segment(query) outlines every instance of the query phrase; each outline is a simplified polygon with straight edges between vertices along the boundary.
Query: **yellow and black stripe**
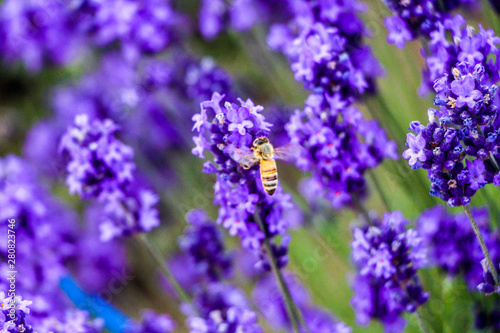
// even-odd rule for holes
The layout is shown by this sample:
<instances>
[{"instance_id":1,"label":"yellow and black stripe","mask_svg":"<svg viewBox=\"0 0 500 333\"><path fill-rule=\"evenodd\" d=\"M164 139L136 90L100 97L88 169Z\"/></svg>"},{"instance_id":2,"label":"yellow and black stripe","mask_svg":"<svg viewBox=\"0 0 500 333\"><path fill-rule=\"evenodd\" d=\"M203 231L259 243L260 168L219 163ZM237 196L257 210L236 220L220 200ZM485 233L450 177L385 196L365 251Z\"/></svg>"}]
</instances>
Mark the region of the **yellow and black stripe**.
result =
<instances>
[{"instance_id":1,"label":"yellow and black stripe","mask_svg":"<svg viewBox=\"0 0 500 333\"><path fill-rule=\"evenodd\" d=\"M265 190L271 196L275 191L277 187L278 181L278 176L277 172L276 163L274 159L266 160L262 159L260 165L260 170L262 183Z\"/></svg>"}]
</instances>

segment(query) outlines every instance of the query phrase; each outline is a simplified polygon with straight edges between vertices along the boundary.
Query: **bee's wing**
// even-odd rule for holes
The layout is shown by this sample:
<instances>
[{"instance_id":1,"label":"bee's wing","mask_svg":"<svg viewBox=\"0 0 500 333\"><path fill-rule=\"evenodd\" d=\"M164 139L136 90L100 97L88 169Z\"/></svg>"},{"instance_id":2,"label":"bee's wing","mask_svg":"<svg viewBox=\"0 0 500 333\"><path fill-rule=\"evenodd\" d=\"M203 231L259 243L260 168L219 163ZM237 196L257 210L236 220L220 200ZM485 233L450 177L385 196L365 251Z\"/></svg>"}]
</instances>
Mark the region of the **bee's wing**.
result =
<instances>
[{"instance_id":1,"label":"bee's wing","mask_svg":"<svg viewBox=\"0 0 500 333\"><path fill-rule=\"evenodd\" d=\"M259 159L254 156L253 152L249 149L247 149L235 148L235 152L232 157L236 161L240 164L243 168L248 169L255 165L259 163Z\"/></svg>"},{"instance_id":2,"label":"bee's wing","mask_svg":"<svg viewBox=\"0 0 500 333\"><path fill-rule=\"evenodd\" d=\"M274 149L274 158L277 159L283 160L287 162L293 162L299 157L301 152L303 148L300 144L296 143L290 143L283 146L278 147Z\"/></svg>"}]
</instances>

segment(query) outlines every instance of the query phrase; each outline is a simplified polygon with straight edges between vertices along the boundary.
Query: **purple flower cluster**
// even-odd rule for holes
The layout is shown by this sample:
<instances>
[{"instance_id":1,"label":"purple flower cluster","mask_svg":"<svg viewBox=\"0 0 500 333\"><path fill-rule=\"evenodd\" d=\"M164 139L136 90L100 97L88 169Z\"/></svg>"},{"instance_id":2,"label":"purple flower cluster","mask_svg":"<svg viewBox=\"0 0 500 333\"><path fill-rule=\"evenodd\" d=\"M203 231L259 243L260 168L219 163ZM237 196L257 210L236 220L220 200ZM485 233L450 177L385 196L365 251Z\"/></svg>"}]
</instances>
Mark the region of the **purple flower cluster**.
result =
<instances>
[{"instance_id":1,"label":"purple flower cluster","mask_svg":"<svg viewBox=\"0 0 500 333\"><path fill-rule=\"evenodd\" d=\"M293 20L287 24L276 24L272 26L268 38L268 44L273 49L279 50L286 55L297 80L303 82L305 87L313 92L306 101L304 111L297 111L291 118L286 128L292 142L306 148L301 151L297 164L301 169L312 172L313 177L305 182L303 193L311 202L320 197L325 197L336 208L340 208L351 202L351 194L362 196L367 191L363 173L369 168L375 167L385 158L397 158L395 143L388 141L385 132L375 121L366 121L361 113L351 104L363 94L375 90L374 80L382 71L380 66L373 56L369 47L362 44L362 39L366 29L357 14L365 8L362 4L356 1L347 2L327 1L310 2L298 0L293 2Z\"/></svg>"},{"instance_id":2,"label":"purple flower cluster","mask_svg":"<svg viewBox=\"0 0 500 333\"><path fill-rule=\"evenodd\" d=\"M82 227L76 240L76 248L72 259L75 275L78 279L78 281L85 291L93 294L97 294L101 293L109 288L109 283L119 279L123 279L130 275L126 259L127 259L124 243L119 239L115 239L105 242L100 242L100 233L99 228L103 214L103 209L99 203L95 203L88 206L84 215L85 226Z\"/></svg>"},{"instance_id":3,"label":"purple flower cluster","mask_svg":"<svg viewBox=\"0 0 500 333\"><path fill-rule=\"evenodd\" d=\"M451 206L468 205L471 197L475 194L478 189L489 183L500 185L500 179L498 163L500 156L498 149L500 142L496 100L497 85L490 86L482 84L485 73L484 67L479 64L473 66L467 62L460 62L452 71L453 79L450 84L448 73L435 81L434 88L437 94L435 104L439 106L439 110L429 109L429 123L426 127L417 122L412 122L410 128L416 135L408 133L407 138L408 149L402 154L404 158L409 159L409 163L414 169L422 167L428 171L428 177L431 182L431 195L436 196L447 202Z\"/></svg>"},{"instance_id":4,"label":"purple flower cluster","mask_svg":"<svg viewBox=\"0 0 500 333\"><path fill-rule=\"evenodd\" d=\"M131 330L127 331L127 333L170 333L175 331L176 326L175 322L166 314L157 315L154 311L150 310L143 310L141 317L141 323L134 326Z\"/></svg>"},{"instance_id":5,"label":"purple flower cluster","mask_svg":"<svg viewBox=\"0 0 500 333\"><path fill-rule=\"evenodd\" d=\"M135 165L132 160L133 156L133 150L116 139L114 135L118 128L114 122L108 119L104 121L95 120L91 123L87 114L82 114L75 117L75 122L61 139L60 150L69 156L67 183L71 193L78 193L83 199L96 198L105 205L104 209L105 217L100 227L101 233L101 239L106 241L119 236L125 236L139 232L148 231L159 225L158 212L155 206L159 199L154 193L133 182Z\"/></svg>"},{"instance_id":6,"label":"purple flower cluster","mask_svg":"<svg viewBox=\"0 0 500 333\"><path fill-rule=\"evenodd\" d=\"M310 202L314 202L317 198L326 198L334 208L339 209L353 202L351 195L363 196L366 191L366 183L363 175L367 169L374 168L380 164L384 158L397 159L396 147L395 143L387 139L385 132L378 124L376 120L366 121L358 109L353 106L347 106L346 102L338 99L338 95L332 98L321 94L314 94L307 99L304 111L296 111L286 126L287 131L293 143L300 144L303 148L297 164L303 171L312 171L312 178L306 181L304 193Z\"/></svg>"},{"instance_id":7,"label":"purple flower cluster","mask_svg":"<svg viewBox=\"0 0 500 333\"><path fill-rule=\"evenodd\" d=\"M219 281L225 278L229 278L232 273L232 257L226 254L221 231L216 226L215 222L211 221L203 210L193 210L186 215L186 219L190 225L186 229L183 236L179 241L181 249L186 253L196 269L198 274L207 278L211 281Z\"/></svg>"},{"instance_id":8,"label":"purple flower cluster","mask_svg":"<svg viewBox=\"0 0 500 333\"><path fill-rule=\"evenodd\" d=\"M500 69L499 50L500 38L496 35L492 29L486 30L479 24L479 32L474 32L474 28L467 25L465 19L461 16L457 14L452 18L448 18L438 22L436 28L430 33L430 40L428 44L428 51L423 53L427 67L422 73L422 81L419 90L419 94L425 94L431 90L436 79L440 78L445 74L451 72L458 62L467 61L473 69L475 65L481 64L484 68L484 73L481 84L492 84L497 82L500 78L499 69ZM449 77L450 82L453 77Z\"/></svg>"},{"instance_id":9,"label":"purple flower cluster","mask_svg":"<svg viewBox=\"0 0 500 333\"><path fill-rule=\"evenodd\" d=\"M273 49L283 52L288 59L297 81L303 82L306 88L317 93L323 92L330 96L336 93L341 94L342 98L350 102L353 98L365 92L374 90L374 78L382 73L380 66L373 56L369 47L362 45L362 38L367 29L358 16L358 12L364 10L364 5L357 1L319 1L313 2L302 0L289 2L294 18L287 24L276 24L271 27L268 39L268 45Z\"/></svg>"},{"instance_id":10,"label":"purple flower cluster","mask_svg":"<svg viewBox=\"0 0 500 333\"><path fill-rule=\"evenodd\" d=\"M214 162L206 161L202 170L207 173L215 173L217 177L214 203L220 206L217 222L227 229L232 236L239 235L244 248L256 251L260 250L264 237L272 238L279 235L285 236L288 226L286 211L293 206L290 195L282 192L281 187L271 196L264 191L257 166L246 170L239 164L245 162L245 154L251 154L250 146L256 138L268 135L271 124L267 123L262 113L263 107L255 104L249 99L245 101L239 99L240 105L235 104L228 101L221 105L225 96L215 92L210 101L201 102L201 112L193 117L195 124L193 128L200 134L193 138L196 146L191 152L204 159L204 152L207 148L214 154ZM287 264L286 249L275 245L276 252L281 254L281 258L277 258L281 267ZM263 222L266 229L260 231L256 216Z\"/></svg>"},{"instance_id":11,"label":"purple flower cluster","mask_svg":"<svg viewBox=\"0 0 500 333\"><path fill-rule=\"evenodd\" d=\"M285 279L290 288L292 298L299 310L303 313L305 322L310 332L321 333L350 333L352 330L343 323L338 321L330 314L324 310L313 305L309 296L305 288L290 274L285 274ZM268 275L260 279L257 283L253 291L252 298L265 318L274 330L291 330L291 323L288 317L284 301L274 278Z\"/></svg>"},{"instance_id":12,"label":"purple flower cluster","mask_svg":"<svg viewBox=\"0 0 500 333\"><path fill-rule=\"evenodd\" d=\"M80 47L80 37L73 34L66 7L61 1L55 0L29 1L6 0L0 5L0 54L8 61L22 60L28 69L36 71L42 68L46 59L50 59L51 63L60 65L68 63L76 57Z\"/></svg>"},{"instance_id":13,"label":"purple flower cluster","mask_svg":"<svg viewBox=\"0 0 500 333\"><path fill-rule=\"evenodd\" d=\"M406 323L401 315L405 312L413 312L428 300L429 294L423 291L421 284L417 275L417 270L426 266L426 251L423 245L423 240L415 230L405 228L409 221L405 220L399 211L391 213L384 213L382 221L375 221L375 225L353 229L352 256L353 260L359 272L354 281L353 287L355 292L351 302L356 314L357 323L361 325L367 325L372 318L380 320L384 325L387 331L398 332L402 331Z\"/></svg>"},{"instance_id":14,"label":"purple flower cluster","mask_svg":"<svg viewBox=\"0 0 500 333\"><path fill-rule=\"evenodd\" d=\"M248 309L243 309L236 307L230 307L224 313L219 310L215 310L211 311L207 319L196 317L191 318L187 321L190 328L190 333L216 333L220 332L235 333L241 332L256 333L262 333L263 331L257 322L257 315L252 311Z\"/></svg>"},{"instance_id":15,"label":"purple flower cluster","mask_svg":"<svg viewBox=\"0 0 500 333\"><path fill-rule=\"evenodd\" d=\"M77 220L72 212L51 196L47 189L39 184L38 176L33 167L20 158L13 156L8 156L0 160L0 219L6 235L7 220L15 219L16 251L15 265L22 268L22 274L16 275L16 293L32 300L30 322L39 332L60 331L66 322L69 327L76 327L77 323L69 323L67 319L71 316L86 318L78 322L81 327L98 327L103 326L98 322L88 322L88 312L70 308L66 297L59 288L60 279L69 273L66 264L76 257L78 248L77 239L79 232ZM0 252L1 261L0 268L2 275L7 276L8 267L7 238ZM0 291L10 290L6 279L1 279L0 284ZM19 320L24 320L24 315L19 314ZM61 331L79 331L70 328ZM2 303L7 306L7 300Z\"/></svg>"},{"instance_id":16,"label":"purple flower cluster","mask_svg":"<svg viewBox=\"0 0 500 333\"><path fill-rule=\"evenodd\" d=\"M106 46L118 40L129 55L131 52L142 53L156 53L161 51L172 42L176 35L175 31L181 25L183 18L171 8L170 1L150 0L115 0L100 2L85 0L79 2L69 13L77 24L78 32L83 33L88 36L99 46Z\"/></svg>"},{"instance_id":17,"label":"purple flower cluster","mask_svg":"<svg viewBox=\"0 0 500 333\"><path fill-rule=\"evenodd\" d=\"M36 125L29 133L24 147L25 155L32 161L39 162L44 173L52 177L62 173L64 164L54 148L68 125L72 124L76 115L87 114L90 119L111 119L123 129L123 139L126 144L132 146L138 155L139 169L147 173L158 191L170 185L174 178L168 160L171 152L185 146L192 135L189 130L194 107L211 96L211 87L223 89L230 95L231 78L208 57L198 62L182 52L174 52L171 56L180 63L174 65L173 59L145 59L138 64L124 60L122 55L111 53L104 55L97 69L86 74L77 82L53 89L52 104L55 112L54 116Z\"/></svg>"},{"instance_id":18,"label":"purple flower cluster","mask_svg":"<svg viewBox=\"0 0 500 333\"><path fill-rule=\"evenodd\" d=\"M57 333L74 332L97 333L102 333L104 328L104 321L100 318L92 319L87 311L72 309L67 311L62 319L56 319L55 317L51 317L42 322L42 324L35 326L39 332L52 332Z\"/></svg>"},{"instance_id":19,"label":"purple flower cluster","mask_svg":"<svg viewBox=\"0 0 500 333\"><path fill-rule=\"evenodd\" d=\"M389 32L387 38L387 42L395 45L399 48L404 48L405 44L421 36L425 38L430 39L432 33L439 29L440 24L449 17L449 12L461 5L474 3L477 0L455 0L443 1L429 0L409 1L385 0L384 2L390 10L394 12L393 16L384 19L385 24Z\"/></svg>"},{"instance_id":20,"label":"purple flower cluster","mask_svg":"<svg viewBox=\"0 0 500 333\"><path fill-rule=\"evenodd\" d=\"M185 216L189 224L179 242L183 251L183 265L174 270L176 277L182 278L183 286L194 294L193 309L185 307L185 311L189 317L187 322L191 333L209 333L226 332L234 333L241 332L258 333L263 332L257 322L257 315L251 310L245 295L242 291L225 281L231 277L233 265L232 257L225 252L222 234L214 222L209 219L203 210L192 210Z\"/></svg>"},{"instance_id":21,"label":"purple flower cluster","mask_svg":"<svg viewBox=\"0 0 500 333\"><path fill-rule=\"evenodd\" d=\"M203 38L210 40L215 38L224 30L230 28L240 31L245 31L250 29L257 23L264 23L271 20L276 21L288 16L289 12L289 0L266 1L260 0L238 0L228 3L223 0L202 0L199 15L199 29Z\"/></svg>"},{"instance_id":22,"label":"purple flower cluster","mask_svg":"<svg viewBox=\"0 0 500 333\"><path fill-rule=\"evenodd\" d=\"M474 325L476 329L482 330L486 330L490 329L493 331L500 329L500 308L497 302L492 310L484 309L478 309L475 316Z\"/></svg>"},{"instance_id":23,"label":"purple flower cluster","mask_svg":"<svg viewBox=\"0 0 500 333\"><path fill-rule=\"evenodd\" d=\"M1 332L16 333L34 333L33 327L26 322L26 316L30 313L30 309L28 306L32 304L32 301L24 300L18 295L15 300L11 297L6 297L6 294L2 291L0 291L0 307L1 311L5 318L0 321Z\"/></svg>"},{"instance_id":24,"label":"purple flower cluster","mask_svg":"<svg viewBox=\"0 0 500 333\"><path fill-rule=\"evenodd\" d=\"M102 48L118 44L127 58L136 61L141 53L157 53L164 50L179 35L179 28L184 19L172 9L169 1L151 0L135 0L81 1L74 3L52 0L31 1L27 0L7 0L0 7L0 52L8 61L22 60L29 70L40 70L46 62L58 65L63 65L73 62L84 51L94 48Z\"/></svg>"},{"instance_id":25,"label":"purple flower cluster","mask_svg":"<svg viewBox=\"0 0 500 333\"><path fill-rule=\"evenodd\" d=\"M436 266L441 270L452 276L462 276L467 283L470 289L474 290L477 288L482 291L487 291L492 292L487 285L483 284L483 269L481 263L484 257L478 242L467 218L464 213L454 215L448 214L443 206L437 206L423 212L416 222L419 233L423 239L424 245L428 250L429 263ZM500 261L500 240L497 233L492 233L489 227L489 221L488 214L486 209L473 209L472 213L480 229L482 235L493 261L499 263Z\"/></svg>"}]
</instances>

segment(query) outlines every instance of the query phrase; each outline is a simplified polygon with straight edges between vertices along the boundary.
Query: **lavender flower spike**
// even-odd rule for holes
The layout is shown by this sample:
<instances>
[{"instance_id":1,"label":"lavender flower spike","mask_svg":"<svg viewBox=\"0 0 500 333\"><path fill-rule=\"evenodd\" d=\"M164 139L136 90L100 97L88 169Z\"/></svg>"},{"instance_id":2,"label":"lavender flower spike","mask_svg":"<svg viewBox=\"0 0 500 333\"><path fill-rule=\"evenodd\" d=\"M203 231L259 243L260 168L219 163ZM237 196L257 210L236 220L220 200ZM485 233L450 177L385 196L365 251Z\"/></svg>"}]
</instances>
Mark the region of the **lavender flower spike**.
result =
<instances>
[{"instance_id":1,"label":"lavender flower spike","mask_svg":"<svg viewBox=\"0 0 500 333\"><path fill-rule=\"evenodd\" d=\"M424 150L425 145L425 141L421 135L416 136L411 133L407 133L407 143L410 148L403 152L403 156L405 159L409 159L409 165L411 166L415 165L418 161L423 162L426 160L426 156Z\"/></svg>"},{"instance_id":2,"label":"lavender flower spike","mask_svg":"<svg viewBox=\"0 0 500 333\"><path fill-rule=\"evenodd\" d=\"M443 75L434 81L434 88L436 92L435 104L440 109L429 109L429 123L426 127L415 121L411 124L410 129L418 135L407 133L407 144L409 148L402 155L409 160L410 166L415 169L421 167L427 170L431 186L430 194L440 198L451 206L469 205L472 196L481 188L490 183L499 184L500 170L498 163L500 159L500 135L499 137L500 124L497 120L498 108L497 86L486 84L486 68L481 64L474 64L464 61L456 64L452 71Z\"/></svg>"},{"instance_id":3,"label":"lavender flower spike","mask_svg":"<svg viewBox=\"0 0 500 333\"><path fill-rule=\"evenodd\" d=\"M414 229L405 230L408 222L399 211L391 213L384 213L382 221L375 221L375 225L353 229L354 240L351 244L353 261L359 272L355 279L353 286L355 293L351 301L356 314L356 319L359 325L367 325L371 319L377 318L384 324L386 331L401 332L405 326L405 321L401 315L405 312L415 312L417 308L427 301L429 294L423 291L416 271L427 264L426 251L423 246L422 239Z\"/></svg>"},{"instance_id":4,"label":"lavender flower spike","mask_svg":"<svg viewBox=\"0 0 500 333\"><path fill-rule=\"evenodd\" d=\"M128 236L140 232L148 232L159 225L158 212L155 206L159 199L157 195L138 184L134 179L135 165L132 160L133 156L133 150L115 138L114 133L118 130L118 126L110 119L104 121L94 120L91 124L87 114L76 115L74 125L70 127L61 139L60 148L61 153L68 154L70 159L67 167L68 173L67 183L71 193L78 193L84 199L95 198L102 203L103 212L100 227L102 240L107 241L118 236Z\"/></svg>"}]
</instances>

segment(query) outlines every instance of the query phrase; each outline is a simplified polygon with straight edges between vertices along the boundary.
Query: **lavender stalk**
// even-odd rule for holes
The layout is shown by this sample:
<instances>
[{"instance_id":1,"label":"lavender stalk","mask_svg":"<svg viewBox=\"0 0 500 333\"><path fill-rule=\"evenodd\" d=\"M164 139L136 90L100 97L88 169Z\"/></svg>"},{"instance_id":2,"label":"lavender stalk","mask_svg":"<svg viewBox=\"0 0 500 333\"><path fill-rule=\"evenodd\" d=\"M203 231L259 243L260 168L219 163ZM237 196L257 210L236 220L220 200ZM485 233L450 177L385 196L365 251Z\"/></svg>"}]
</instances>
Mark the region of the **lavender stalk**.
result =
<instances>
[{"instance_id":1,"label":"lavender stalk","mask_svg":"<svg viewBox=\"0 0 500 333\"><path fill-rule=\"evenodd\" d=\"M143 246L147 248L150 253L158 266L163 275L168 281L170 285L174 288L177 294L183 302L187 303L191 303L191 299L185 291L181 286L168 267L165 263L164 259L155 243L144 234L139 234L136 238Z\"/></svg>"},{"instance_id":2,"label":"lavender stalk","mask_svg":"<svg viewBox=\"0 0 500 333\"><path fill-rule=\"evenodd\" d=\"M300 321L305 330L308 332L307 326L302 318L300 310L298 310L291 296L290 292L286 283L283 277L280 269L274 256L272 247L270 242L267 236L264 239L264 245L269 258L269 259L273 274L274 274L281 293L284 299L287 310L294 332L300 333L298 322ZM265 233L265 227L263 223L258 214L255 214L255 219L257 222L261 231Z\"/></svg>"},{"instance_id":3,"label":"lavender stalk","mask_svg":"<svg viewBox=\"0 0 500 333\"><path fill-rule=\"evenodd\" d=\"M478 226L468 206L464 206L464 209L467 216L471 224L471 226L481 247L481 249L484 255L489 269L494 279L496 287L497 286L499 285L499 279L497 271L492 261L491 257L487 248L484 241Z\"/></svg>"}]
</instances>

